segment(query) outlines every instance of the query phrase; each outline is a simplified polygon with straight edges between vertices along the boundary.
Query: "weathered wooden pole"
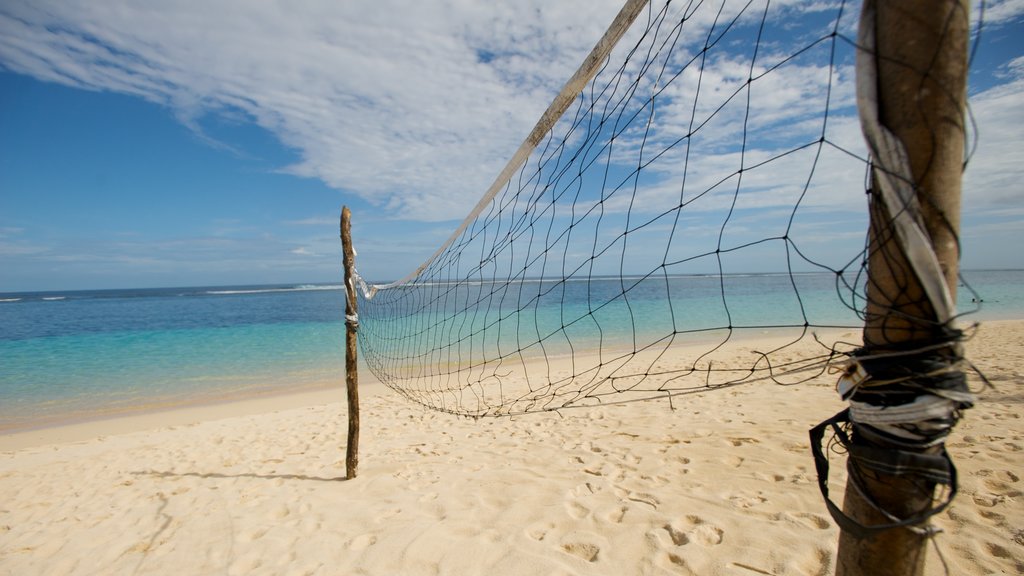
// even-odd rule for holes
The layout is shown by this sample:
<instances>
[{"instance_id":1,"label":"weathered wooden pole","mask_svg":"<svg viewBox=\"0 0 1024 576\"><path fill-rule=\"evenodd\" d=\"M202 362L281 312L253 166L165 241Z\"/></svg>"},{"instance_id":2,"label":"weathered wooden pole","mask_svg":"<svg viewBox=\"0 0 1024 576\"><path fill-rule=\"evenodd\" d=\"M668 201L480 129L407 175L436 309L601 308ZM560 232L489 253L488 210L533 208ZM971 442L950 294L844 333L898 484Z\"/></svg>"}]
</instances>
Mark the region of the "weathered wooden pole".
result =
<instances>
[{"instance_id":1,"label":"weathered wooden pole","mask_svg":"<svg viewBox=\"0 0 1024 576\"><path fill-rule=\"evenodd\" d=\"M861 40L873 35L874 49L862 42L860 58L874 60L877 121L903 146L911 175L895 173L885 151L864 127L875 162L870 218L866 322L864 330L864 355L877 358L893 352L900 361L920 361L920 350L937 349L939 365L948 358L947 377L961 352L948 308L955 302L959 256L958 242L961 182L964 155L967 52L969 37L969 8L967 0L903 0L898 2L866 0L861 21ZM907 473L910 466L890 464L897 474L885 473L851 453L847 463L849 477L843 507L844 514L863 526L889 526L899 519L922 518L933 508L936 483L926 474ZM933 534L922 523L911 527L902 526L864 536L845 529L840 532L836 576L917 576L923 573L928 540ZM851 410L852 444L888 452L914 453L936 458L946 458L942 433L936 435L938 442L888 442L892 437L858 424ZM910 193L903 203L879 196L880 177L898 183L909 177ZM920 258L922 252L907 230L923 231L918 246L930 244L934 257ZM937 393L941 398L967 396L968 391ZM907 218L913 225L898 230L893 220ZM908 385L932 386L926 378ZM942 284L948 292L941 299L937 295ZM858 69L858 92L864 86ZM867 502L862 491L875 503Z\"/></svg>"},{"instance_id":2,"label":"weathered wooden pole","mask_svg":"<svg viewBox=\"0 0 1024 576\"><path fill-rule=\"evenodd\" d=\"M346 289L346 376L348 419L348 430L346 456L346 477L350 480L356 477L358 461L359 417L357 350L358 307L356 292L354 266L354 252L351 239L351 213L346 205L342 210L340 224L340 232L343 255L344 277Z\"/></svg>"}]
</instances>

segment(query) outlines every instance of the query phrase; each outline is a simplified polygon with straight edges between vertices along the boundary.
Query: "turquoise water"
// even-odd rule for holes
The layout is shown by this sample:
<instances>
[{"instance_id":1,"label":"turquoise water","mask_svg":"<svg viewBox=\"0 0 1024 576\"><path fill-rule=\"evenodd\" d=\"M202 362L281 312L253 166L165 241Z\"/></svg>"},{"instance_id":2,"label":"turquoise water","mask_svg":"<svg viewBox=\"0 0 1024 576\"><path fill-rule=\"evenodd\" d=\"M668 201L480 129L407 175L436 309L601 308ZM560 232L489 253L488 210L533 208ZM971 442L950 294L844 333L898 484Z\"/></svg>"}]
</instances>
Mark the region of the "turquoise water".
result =
<instances>
[{"instance_id":1,"label":"turquoise water","mask_svg":"<svg viewBox=\"0 0 1024 576\"><path fill-rule=\"evenodd\" d=\"M342 291L334 289L252 287L227 290L214 289L78 292L55 294L4 294L0 306L0 431L56 421L92 418L146 408L168 407L293 390L343 382L344 336Z\"/></svg>"},{"instance_id":2,"label":"turquoise water","mask_svg":"<svg viewBox=\"0 0 1024 576\"><path fill-rule=\"evenodd\" d=\"M561 281L481 282L404 287L379 293L360 320L365 349L375 369L409 376L421 373L436 363L473 363L496 357L508 357L523 349L529 353L558 355L596 347L641 348L670 334L692 334L724 327L751 329L784 326L858 326L857 314L843 303L834 274L760 275L603 278Z\"/></svg>"},{"instance_id":3,"label":"turquoise water","mask_svg":"<svg viewBox=\"0 0 1024 576\"><path fill-rule=\"evenodd\" d=\"M772 328L860 328L863 287L856 277L841 277L830 273L707 276L660 276L549 281L440 283L396 288L376 294L369 310L361 314L362 349L368 363L381 381L426 378L426 387L449 381L454 366L480 366L497 358L517 358L519 354L557 356L598 348L624 351L662 348L667 339L718 339L723 328L759 335ZM965 276L975 292L964 286L959 291L959 311L974 319L1023 317L1022 272L975 272Z\"/></svg>"},{"instance_id":4,"label":"turquoise water","mask_svg":"<svg viewBox=\"0 0 1024 576\"><path fill-rule=\"evenodd\" d=\"M0 432L158 407L167 407L325 386L344 386L344 293L334 285L311 285L0 294ZM641 346L671 333L687 334L730 324L738 329L783 325L858 326L862 323L846 304L858 305L837 289L834 274L795 275L796 291L788 275L698 276L648 279L598 279L560 283L531 281L500 285L478 283L449 290L418 289L421 311L401 318L380 296L361 313L361 359L376 362L402 359L422 372L436 362L452 362L481 354L508 355L524 347L529 352L560 353L571 343L574 348ZM973 311L965 320L1024 318L1024 271L963 273L977 295L961 287L958 300L962 312ZM513 312L526 303L523 315Z\"/></svg>"}]
</instances>

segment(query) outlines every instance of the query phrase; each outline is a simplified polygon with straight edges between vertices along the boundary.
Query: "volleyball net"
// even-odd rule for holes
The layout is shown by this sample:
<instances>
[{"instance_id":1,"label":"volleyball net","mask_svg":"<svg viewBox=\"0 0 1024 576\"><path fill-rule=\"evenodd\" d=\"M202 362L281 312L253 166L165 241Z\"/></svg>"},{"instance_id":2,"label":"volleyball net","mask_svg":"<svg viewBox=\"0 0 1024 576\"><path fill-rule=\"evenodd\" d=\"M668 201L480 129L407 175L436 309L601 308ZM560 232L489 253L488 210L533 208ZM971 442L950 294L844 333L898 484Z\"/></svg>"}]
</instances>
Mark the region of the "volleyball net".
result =
<instances>
[{"instance_id":1,"label":"volleyball net","mask_svg":"<svg viewBox=\"0 0 1024 576\"><path fill-rule=\"evenodd\" d=\"M858 345L843 341L864 326L870 162L858 116L854 77L859 6L847 3L751 2L629 2L470 215L425 263L401 281L376 286L358 280L360 347L365 363L380 381L410 400L443 411L476 417L506 415L677 396L758 381L792 385L820 375L834 359Z\"/></svg>"}]
</instances>

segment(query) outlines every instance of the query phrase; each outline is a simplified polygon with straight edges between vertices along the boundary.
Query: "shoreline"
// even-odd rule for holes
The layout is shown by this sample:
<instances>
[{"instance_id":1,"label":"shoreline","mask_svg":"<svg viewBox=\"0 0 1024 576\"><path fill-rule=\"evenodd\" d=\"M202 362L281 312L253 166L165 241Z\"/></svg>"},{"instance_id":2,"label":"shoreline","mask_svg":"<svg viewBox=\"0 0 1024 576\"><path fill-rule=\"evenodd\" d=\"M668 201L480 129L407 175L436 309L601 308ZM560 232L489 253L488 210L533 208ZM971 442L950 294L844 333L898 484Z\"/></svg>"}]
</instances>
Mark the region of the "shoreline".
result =
<instances>
[{"instance_id":1,"label":"shoreline","mask_svg":"<svg viewBox=\"0 0 1024 576\"><path fill-rule=\"evenodd\" d=\"M311 380L299 379L299 385L286 374L267 380L254 380L250 386L221 393L215 391L197 398L189 398L182 396L141 397L133 404L120 404L116 406L77 409L40 417L31 422L14 420L14 424L0 419L0 448L5 437L51 428L85 425L97 422L147 417L151 415L255 402L265 399L301 396L338 388L344 401L345 387L345 376L343 366L333 380L320 379ZM781 338L768 333L784 331L795 335L801 328L788 328L742 329L734 331L728 341L735 343ZM724 334L727 330L719 329L703 333L677 335L677 342L673 346L682 349L697 345L706 345L720 340L710 335ZM600 354L606 356L621 356L629 353L625 344L615 343L599 348L580 348L573 356L578 359L594 359ZM524 360L532 369L546 362L558 365L570 359L569 354L549 353L546 358L535 353ZM379 384L376 377L361 360L359 370L360 385ZM826 327L825 331L834 331L839 329Z\"/></svg>"},{"instance_id":2,"label":"shoreline","mask_svg":"<svg viewBox=\"0 0 1024 576\"><path fill-rule=\"evenodd\" d=\"M81 415L71 414L59 416L36 425L0 430L0 452L8 452L35 446L85 441L98 437L192 424L212 420L270 413L284 410L345 402L344 374L339 374L337 381L306 384L297 389L284 383L254 393L206 397L192 401L186 400L170 403L131 406L110 412ZM768 348L785 341L800 329L788 328L781 329L763 328L756 334L749 330L736 331L729 339L735 345L761 345ZM844 337L860 337L859 331L845 328L827 328L809 331L798 346L812 345L815 335L825 335L824 340L838 342ZM365 366L361 364L360 377L360 392L367 394L391 393ZM676 345L682 350L706 345L713 340L699 335L683 334ZM610 357L625 351L619 346L611 346L602 351L594 350L579 351L574 355L577 360L594 358L600 353ZM1024 325L1024 319L1011 319L979 321L982 330L1018 324ZM559 367L570 360L569 354L551 354L546 361L552 366ZM545 364L543 356L527 359L526 365L533 371ZM655 396L647 399L625 401L655 402L668 396ZM581 405L564 408L570 410L592 408L596 406ZM740 382L738 386L759 385L755 382Z\"/></svg>"},{"instance_id":3,"label":"shoreline","mask_svg":"<svg viewBox=\"0 0 1024 576\"><path fill-rule=\"evenodd\" d=\"M281 390L248 396L223 398L219 400L150 408L129 409L122 413L56 421L31 428L0 431L0 452L10 452L28 448L53 444L80 443L96 438L164 428L170 428L229 418L267 414L287 410L346 402L344 383L336 387L318 386L296 391ZM375 381L360 383L360 393L374 394L381 385Z\"/></svg>"}]
</instances>

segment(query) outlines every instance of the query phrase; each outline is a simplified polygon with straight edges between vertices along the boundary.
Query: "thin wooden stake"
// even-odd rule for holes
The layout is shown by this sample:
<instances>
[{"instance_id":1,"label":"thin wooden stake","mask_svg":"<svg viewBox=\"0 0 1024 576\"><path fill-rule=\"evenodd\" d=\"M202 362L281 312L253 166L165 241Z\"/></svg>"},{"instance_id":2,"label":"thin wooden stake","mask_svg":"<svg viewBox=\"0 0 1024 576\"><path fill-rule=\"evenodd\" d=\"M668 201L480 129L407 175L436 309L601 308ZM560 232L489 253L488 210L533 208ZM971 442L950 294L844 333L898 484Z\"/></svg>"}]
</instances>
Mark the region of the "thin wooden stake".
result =
<instances>
[{"instance_id":1,"label":"thin wooden stake","mask_svg":"<svg viewBox=\"0 0 1024 576\"><path fill-rule=\"evenodd\" d=\"M866 0L874 5L874 22L862 18L861 26L875 26L879 118L884 126L905 144L921 211L920 216L951 294L955 297L959 255L958 243L961 181L965 133L964 121L969 9L966 0L905 0L898 2ZM931 344L935 338L935 312L889 225L893 216L880 201L873 201L871 210L866 321L863 341L874 351ZM924 570L928 536L901 527L859 540L845 531L839 535L836 576L919 576ZM931 508L935 483L908 475L892 476L877 473L863 479L866 487L880 507L904 519ZM863 525L887 524L892 520L882 515L848 482L843 508L846 514ZM941 445L924 452L941 451Z\"/></svg>"},{"instance_id":2,"label":"thin wooden stake","mask_svg":"<svg viewBox=\"0 0 1024 576\"><path fill-rule=\"evenodd\" d=\"M356 477L358 462L359 418L357 355L357 341L358 309L356 293L354 267L354 253L351 240L351 213L346 205L341 211L340 232L343 254L344 278L346 289L346 376L348 415L348 429L346 459L346 477L350 480Z\"/></svg>"}]
</instances>

